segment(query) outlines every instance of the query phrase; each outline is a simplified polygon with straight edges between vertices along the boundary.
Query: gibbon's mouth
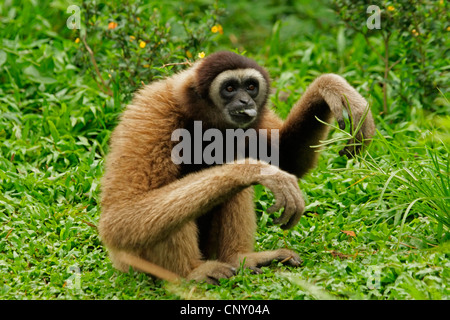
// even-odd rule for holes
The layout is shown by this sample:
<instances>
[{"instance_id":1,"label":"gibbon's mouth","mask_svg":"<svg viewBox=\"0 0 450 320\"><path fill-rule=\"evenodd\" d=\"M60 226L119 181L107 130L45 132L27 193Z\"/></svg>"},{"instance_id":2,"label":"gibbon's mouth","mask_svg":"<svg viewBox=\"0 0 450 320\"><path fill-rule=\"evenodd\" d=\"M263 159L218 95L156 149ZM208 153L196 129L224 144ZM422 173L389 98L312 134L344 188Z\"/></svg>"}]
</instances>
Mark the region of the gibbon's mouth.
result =
<instances>
[{"instance_id":1,"label":"gibbon's mouth","mask_svg":"<svg viewBox=\"0 0 450 320\"><path fill-rule=\"evenodd\" d=\"M257 113L256 109L252 109L254 108L250 109L239 109L230 111L229 113L231 116L248 118L252 118L256 117Z\"/></svg>"}]
</instances>

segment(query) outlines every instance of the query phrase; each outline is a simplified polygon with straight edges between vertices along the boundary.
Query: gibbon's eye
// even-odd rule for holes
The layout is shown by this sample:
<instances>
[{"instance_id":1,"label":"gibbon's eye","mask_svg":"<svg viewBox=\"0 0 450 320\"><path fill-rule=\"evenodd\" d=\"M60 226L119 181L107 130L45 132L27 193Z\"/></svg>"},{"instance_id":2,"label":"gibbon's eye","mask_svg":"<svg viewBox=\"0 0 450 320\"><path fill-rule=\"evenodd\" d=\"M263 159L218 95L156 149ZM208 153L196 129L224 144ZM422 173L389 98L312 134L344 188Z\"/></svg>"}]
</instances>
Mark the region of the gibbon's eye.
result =
<instances>
[{"instance_id":1,"label":"gibbon's eye","mask_svg":"<svg viewBox=\"0 0 450 320\"><path fill-rule=\"evenodd\" d=\"M240 86L239 82L233 79L228 81L224 82L220 90L221 94L222 95L229 98L234 96Z\"/></svg>"},{"instance_id":2,"label":"gibbon's eye","mask_svg":"<svg viewBox=\"0 0 450 320\"><path fill-rule=\"evenodd\" d=\"M252 91L256 89L255 85L251 84L249 86L248 84L247 90Z\"/></svg>"}]
</instances>

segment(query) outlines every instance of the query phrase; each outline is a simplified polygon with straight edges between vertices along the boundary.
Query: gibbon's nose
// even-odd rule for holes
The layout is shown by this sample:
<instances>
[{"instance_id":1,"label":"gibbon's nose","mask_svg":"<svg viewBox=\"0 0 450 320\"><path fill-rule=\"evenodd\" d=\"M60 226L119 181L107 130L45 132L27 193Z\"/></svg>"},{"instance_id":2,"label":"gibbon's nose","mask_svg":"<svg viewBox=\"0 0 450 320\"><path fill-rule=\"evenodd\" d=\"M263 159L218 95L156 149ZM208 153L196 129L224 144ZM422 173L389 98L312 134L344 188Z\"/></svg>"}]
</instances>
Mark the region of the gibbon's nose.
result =
<instances>
[{"instance_id":1,"label":"gibbon's nose","mask_svg":"<svg viewBox=\"0 0 450 320\"><path fill-rule=\"evenodd\" d=\"M253 100L249 97L240 97L238 101L239 101L239 106L247 109L248 108L255 108L255 104Z\"/></svg>"},{"instance_id":2,"label":"gibbon's nose","mask_svg":"<svg viewBox=\"0 0 450 320\"><path fill-rule=\"evenodd\" d=\"M251 101L250 100L249 98L245 98L243 97L239 99L240 102L245 105L249 105L247 104Z\"/></svg>"}]
</instances>

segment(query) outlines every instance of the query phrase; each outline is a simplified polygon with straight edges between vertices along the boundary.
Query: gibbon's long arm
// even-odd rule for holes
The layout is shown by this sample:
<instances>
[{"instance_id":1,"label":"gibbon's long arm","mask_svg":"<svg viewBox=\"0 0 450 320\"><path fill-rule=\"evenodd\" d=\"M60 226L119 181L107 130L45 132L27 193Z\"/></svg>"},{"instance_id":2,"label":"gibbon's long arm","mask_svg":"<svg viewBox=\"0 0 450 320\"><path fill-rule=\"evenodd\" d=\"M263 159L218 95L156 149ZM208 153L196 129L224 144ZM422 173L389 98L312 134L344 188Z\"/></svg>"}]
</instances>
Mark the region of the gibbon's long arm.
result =
<instances>
[{"instance_id":1,"label":"gibbon's long arm","mask_svg":"<svg viewBox=\"0 0 450 320\"><path fill-rule=\"evenodd\" d=\"M316 117L325 122L330 123L334 115L341 129L346 128L343 116L344 107L351 116L352 114L350 133L355 134L355 138L350 139L347 145L340 153L352 156L362 148L363 140L367 143L376 131L371 112L368 109L368 104L362 96L340 76L333 74L325 74L316 79L307 89L299 101L295 104L280 130L280 168L301 177L310 169L315 166L318 156L318 152L310 146L318 146L328 133L330 127L318 121ZM356 134L353 132L363 118L363 122L360 129Z\"/></svg>"},{"instance_id":2,"label":"gibbon's long arm","mask_svg":"<svg viewBox=\"0 0 450 320\"><path fill-rule=\"evenodd\" d=\"M268 187L274 194L276 203L270 211L276 211L284 207L284 214L275 222L283 224L286 228L291 227L298 222L304 209L304 203L295 177L271 165L259 161L252 164L232 163L207 169L191 174L157 189L151 190L126 205L111 207L106 210L100 226L103 230L110 229L105 233L103 240L111 246L117 249L128 248L138 248L144 245L150 245L163 239L170 233L190 220L196 219L238 192L251 185L262 184ZM114 235L111 239L106 235Z\"/></svg>"}]
</instances>

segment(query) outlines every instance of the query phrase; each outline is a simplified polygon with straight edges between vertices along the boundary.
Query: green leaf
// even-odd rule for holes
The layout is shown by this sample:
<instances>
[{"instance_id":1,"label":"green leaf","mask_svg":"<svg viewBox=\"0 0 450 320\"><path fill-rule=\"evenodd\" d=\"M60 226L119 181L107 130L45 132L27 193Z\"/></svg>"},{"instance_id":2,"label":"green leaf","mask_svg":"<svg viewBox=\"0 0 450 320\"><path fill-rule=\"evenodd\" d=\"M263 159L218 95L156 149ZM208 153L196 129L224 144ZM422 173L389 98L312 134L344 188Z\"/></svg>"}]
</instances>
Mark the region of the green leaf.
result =
<instances>
[{"instance_id":1,"label":"green leaf","mask_svg":"<svg viewBox=\"0 0 450 320\"><path fill-rule=\"evenodd\" d=\"M346 46L345 31L345 27L344 29L343 27L339 29L337 37L337 50L339 55L341 56L344 54Z\"/></svg>"},{"instance_id":2,"label":"green leaf","mask_svg":"<svg viewBox=\"0 0 450 320\"><path fill-rule=\"evenodd\" d=\"M5 63L7 59L7 55L5 51L1 50L0 51L0 67Z\"/></svg>"},{"instance_id":3,"label":"green leaf","mask_svg":"<svg viewBox=\"0 0 450 320\"><path fill-rule=\"evenodd\" d=\"M55 143L58 142L60 138L58 130L56 128L55 124L50 120L48 120L48 123L49 129Z\"/></svg>"},{"instance_id":4,"label":"green leaf","mask_svg":"<svg viewBox=\"0 0 450 320\"><path fill-rule=\"evenodd\" d=\"M50 77L42 76L38 70L32 65L29 66L23 69L23 73L26 74L31 81L43 84L51 84L56 82L56 79Z\"/></svg>"}]
</instances>

